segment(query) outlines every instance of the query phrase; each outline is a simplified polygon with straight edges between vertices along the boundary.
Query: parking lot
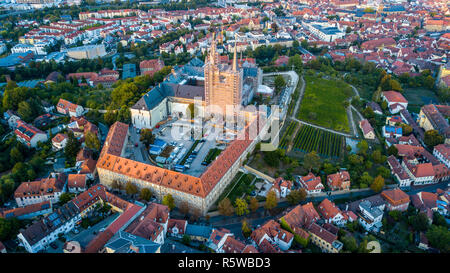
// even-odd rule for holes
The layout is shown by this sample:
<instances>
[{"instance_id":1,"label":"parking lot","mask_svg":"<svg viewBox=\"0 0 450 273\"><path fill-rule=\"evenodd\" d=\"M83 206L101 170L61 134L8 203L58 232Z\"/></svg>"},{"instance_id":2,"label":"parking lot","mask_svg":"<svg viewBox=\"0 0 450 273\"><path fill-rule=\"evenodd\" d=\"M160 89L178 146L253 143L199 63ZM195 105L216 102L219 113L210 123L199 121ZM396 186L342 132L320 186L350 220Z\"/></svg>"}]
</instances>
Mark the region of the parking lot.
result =
<instances>
[{"instance_id":1,"label":"parking lot","mask_svg":"<svg viewBox=\"0 0 450 273\"><path fill-rule=\"evenodd\" d=\"M211 149L217 148L220 149L224 149L226 144L220 141L216 141L217 131L222 131L212 127L212 122L206 122L204 126L207 128L206 132L202 141L198 143L196 147L201 146L196 155L193 155L191 150L197 141L198 140L191 137L191 128L193 128L192 124L188 121L184 120L173 120L165 124L160 127L153 130L156 139L162 140L171 146L178 147L176 160L181 152L184 155L179 157L179 160L164 164L164 167L170 169L174 169L175 165L180 164L186 156L192 155L192 159L187 159L184 163L185 166L189 166L182 172L192 176L198 177L205 171L208 166L202 165L203 162ZM139 137L140 130L131 127L129 142L124 156L131 159L150 164L154 164L148 159L149 153L146 149L144 144L140 142Z\"/></svg>"}]
</instances>

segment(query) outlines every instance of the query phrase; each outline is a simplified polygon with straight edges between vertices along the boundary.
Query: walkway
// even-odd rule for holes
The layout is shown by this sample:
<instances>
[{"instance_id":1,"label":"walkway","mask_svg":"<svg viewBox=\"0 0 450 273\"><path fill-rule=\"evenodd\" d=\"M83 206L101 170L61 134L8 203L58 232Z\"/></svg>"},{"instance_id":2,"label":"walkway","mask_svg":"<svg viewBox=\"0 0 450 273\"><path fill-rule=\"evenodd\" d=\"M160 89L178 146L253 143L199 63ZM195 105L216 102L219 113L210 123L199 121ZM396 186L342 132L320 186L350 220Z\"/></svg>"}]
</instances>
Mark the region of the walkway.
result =
<instances>
[{"instance_id":1,"label":"walkway","mask_svg":"<svg viewBox=\"0 0 450 273\"><path fill-rule=\"evenodd\" d=\"M259 177L268 181L271 183L272 183L276 180L275 179L255 169L248 166L249 165L244 165L243 167L244 169L258 177Z\"/></svg>"},{"instance_id":2,"label":"walkway","mask_svg":"<svg viewBox=\"0 0 450 273\"><path fill-rule=\"evenodd\" d=\"M302 86L299 93L299 97L297 101L296 105L292 114L291 117L295 117L296 114L299 107L301 101L303 97L306 84L305 83L303 75L301 76Z\"/></svg>"},{"instance_id":3,"label":"walkway","mask_svg":"<svg viewBox=\"0 0 450 273\"><path fill-rule=\"evenodd\" d=\"M289 117L293 120L298 122L302 124L308 125L314 127L318 129L321 129L333 133L347 137L353 137L353 135L348 134L337 131L327 128L310 123L296 119L297 118Z\"/></svg>"}]
</instances>

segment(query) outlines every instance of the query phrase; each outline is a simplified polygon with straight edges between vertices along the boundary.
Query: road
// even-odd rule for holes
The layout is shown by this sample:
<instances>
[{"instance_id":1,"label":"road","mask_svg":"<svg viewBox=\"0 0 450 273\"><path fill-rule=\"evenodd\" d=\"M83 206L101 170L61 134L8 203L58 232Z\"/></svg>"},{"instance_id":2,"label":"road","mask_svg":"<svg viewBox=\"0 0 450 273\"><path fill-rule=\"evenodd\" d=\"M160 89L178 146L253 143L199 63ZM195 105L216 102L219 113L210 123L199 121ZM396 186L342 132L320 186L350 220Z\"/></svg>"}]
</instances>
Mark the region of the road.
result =
<instances>
[{"instance_id":1,"label":"road","mask_svg":"<svg viewBox=\"0 0 450 273\"><path fill-rule=\"evenodd\" d=\"M263 224L271 219L278 220L283 214L283 213L276 215L267 215L263 207L263 203L260 203L259 209L254 213L243 216L221 216L223 215L212 216L209 221L212 226L218 228L225 228L230 230L238 238L242 240L245 239L241 233L242 221L245 218L253 228ZM373 195L373 191L369 189L354 189L356 190L332 192L330 196L326 193L319 196L309 196L304 203L311 202L319 202L326 198L332 201L337 199L355 197L359 197L364 198ZM421 191L434 192L438 189L444 189L448 187L448 181L437 184L429 185L427 186L413 187L408 191L404 191L409 195L413 195ZM278 208L285 208L285 210L292 207L287 201L283 200L278 203ZM396 187L396 185L391 185L390 188Z\"/></svg>"}]
</instances>

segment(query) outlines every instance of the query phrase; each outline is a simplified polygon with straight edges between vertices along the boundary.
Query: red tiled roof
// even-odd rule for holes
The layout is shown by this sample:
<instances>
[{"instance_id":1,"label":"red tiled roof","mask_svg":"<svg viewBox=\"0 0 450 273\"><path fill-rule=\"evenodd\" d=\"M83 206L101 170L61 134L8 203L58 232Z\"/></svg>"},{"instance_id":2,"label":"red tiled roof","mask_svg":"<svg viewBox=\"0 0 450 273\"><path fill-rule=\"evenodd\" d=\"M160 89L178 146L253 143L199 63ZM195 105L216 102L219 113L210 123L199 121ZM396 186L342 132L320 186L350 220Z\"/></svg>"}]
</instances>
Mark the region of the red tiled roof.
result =
<instances>
[{"instance_id":1,"label":"red tiled roof","mask_svg":"<svg viewBox=\"0 0 450 273\"><path fill-rule=\"evenodd\" d=\"M333 218L341 212L337 206L332 202L326 198L319 204L318 208L324 218L327 219Z\"/></svg>"},{"instance_id":2,"label":"red tiled roof","mask_svg":"<svg viewBox=\"0 0 450 273\"><path fill-rule=\"evenodd\" d=\"M86 179L87 179L85 174L69 174L68 177L68 182L67 187L70 188L76 188L74 187L81 188L85 188L86 186Z\"/></svg>"},{"instance_id":3,"label":"red tiled roof","mask_svg":"<svg viewBox=\"0 0 450 273\"><path fill-rule=\"evenodd\" d=\"M394 91L385 91L384 90L383 95L390 103L408 103L408 102L401 93Z\"/></svg>"}]
</instances>

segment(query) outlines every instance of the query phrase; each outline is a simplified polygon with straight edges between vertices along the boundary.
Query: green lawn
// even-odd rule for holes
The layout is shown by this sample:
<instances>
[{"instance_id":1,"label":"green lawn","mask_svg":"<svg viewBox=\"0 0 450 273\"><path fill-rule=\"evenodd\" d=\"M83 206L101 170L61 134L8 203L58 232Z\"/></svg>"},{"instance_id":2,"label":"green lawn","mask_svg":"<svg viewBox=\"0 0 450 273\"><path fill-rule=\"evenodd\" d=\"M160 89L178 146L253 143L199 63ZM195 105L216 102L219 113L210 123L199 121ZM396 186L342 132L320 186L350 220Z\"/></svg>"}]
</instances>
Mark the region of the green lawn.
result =
<instances>
[{"instance_id":1,"label":"green lawn","mask_svg":"<svg viewBox=\"0 0 450 273\"><path fill-rule=\"evenodd\" d=\"M434 92L428 89L424 88L406 88L403 93L404 97L408 100L408 110L414 112L418 113L420 112L420 108L424 105L432 103L438 104L439 103L439 99L438 98Z\"/></svg>"},{"instance_id":2,"label":"green lawn","mask_svg":"<svg viewBox=\"0 0 450 273\"><path fill-rule=\"evenodd\" d=\"M350 133L349 123L344 103L347 99L353 95L351 87L341 80L330 80L319 78L315 76L305 76L306 86L304 95L300 107L297 114L297 118L314 124L335 130Z\"/></svg>"},{"instance_id":3,"label":"green lawn","mask_svg":"<svg viewBox=\"0 0 450 273\"><path fill-rule=\"evenodd\" d=\"M204 160L207 164L208 166L222 151L223 150L216 148L212 148L214 149L210 149Z\"/></svg>"},{"instance_id":4,"label":"green lawn","mask_svg":"<svg viewBox=\"0 0 450 273\"><path fill-rule=\"evenodd\" d=\"M247 174L241 173L243 172L238 172L237 174L218 199L217 204L223 199L226 197L234 204L234 203L236 199L241 197L244 193L249 194L250 194L253 189L254 189L254 185L250 185L251 183L255 177L254 175L249 173Z\"/></svg>"}]
</instances>

